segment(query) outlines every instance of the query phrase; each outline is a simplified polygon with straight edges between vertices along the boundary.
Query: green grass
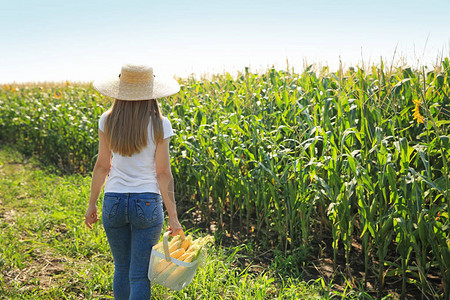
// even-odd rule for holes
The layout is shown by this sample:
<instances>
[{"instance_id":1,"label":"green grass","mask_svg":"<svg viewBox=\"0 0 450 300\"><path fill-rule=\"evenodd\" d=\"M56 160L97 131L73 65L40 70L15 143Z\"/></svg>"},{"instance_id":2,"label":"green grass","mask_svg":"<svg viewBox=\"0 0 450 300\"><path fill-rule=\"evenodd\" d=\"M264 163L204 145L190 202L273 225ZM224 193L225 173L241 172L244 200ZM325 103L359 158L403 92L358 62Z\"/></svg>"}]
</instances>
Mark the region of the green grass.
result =
<instances>
[{"instance_id":1,"label":"green grass","mask_svg":"<svg viewBox=\"0 0 450 300\"><path fill-rule=\"evenodd\" d=\"M0 149L0 233L0 299L112 299L112 286L113 264L105 234L100 223L91 231L84 226L84 212L89 194L90 178L77 175L58 176L36 167L36 163L30 162L23 155L3 145ZM153 297L157 299L323 299L324 289L318 284L304 282L299 278L277 278L272 270L251 265L243 269L237 267L242 245L225 249L218 246L210 249L208 258L190 285L180 292L174 292L157 285L153 286Z\"/></svg>"}]
</instances>

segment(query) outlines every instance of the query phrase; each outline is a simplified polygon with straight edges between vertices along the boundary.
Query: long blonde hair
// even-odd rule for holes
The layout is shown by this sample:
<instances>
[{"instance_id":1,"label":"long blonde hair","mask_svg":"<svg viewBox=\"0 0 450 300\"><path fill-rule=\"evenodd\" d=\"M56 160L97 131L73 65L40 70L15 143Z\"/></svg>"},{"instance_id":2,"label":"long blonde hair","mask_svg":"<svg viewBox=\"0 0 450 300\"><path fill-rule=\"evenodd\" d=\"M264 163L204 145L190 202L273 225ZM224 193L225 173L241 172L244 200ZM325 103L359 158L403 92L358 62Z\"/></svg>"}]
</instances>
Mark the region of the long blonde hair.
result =
<instances>
[{"instance_id":1,"label":"long blonde hair","mask_svg":"<svg viewBox=\"0 0 450 300\"><path fill-rule=\"evenodd\" d=\"M112 107L108 113L104 128L106 139L112 151L123 156L130 156L135 153L139 153L147 145L148 126L151 119L153 131L153 139L156 145L163 140L163 131L162 116L156 99L136 101L125 101L116 99Z\"/></svg>"}]
</instances>

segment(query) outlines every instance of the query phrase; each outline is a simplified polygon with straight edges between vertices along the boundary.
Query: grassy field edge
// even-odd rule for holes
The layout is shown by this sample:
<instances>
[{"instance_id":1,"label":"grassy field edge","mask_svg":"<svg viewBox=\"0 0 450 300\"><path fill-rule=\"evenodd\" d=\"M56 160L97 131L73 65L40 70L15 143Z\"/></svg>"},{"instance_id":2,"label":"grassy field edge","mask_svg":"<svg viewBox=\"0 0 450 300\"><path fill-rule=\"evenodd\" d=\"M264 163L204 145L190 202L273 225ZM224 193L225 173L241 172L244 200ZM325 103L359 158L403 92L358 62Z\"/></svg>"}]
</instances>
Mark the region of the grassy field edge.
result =
<instances>
[{"instance_id":1,"label":"grassy field edge","mask_svg":"<svg viewBox=\"0 0 450 300\"><path fill-rule=\"evenodd\" d=\"M58 176L37 166L37 162L24 156L6 145L0 145L0 222L1 234L0 241L3 246L0 251L0 295L5 299L112 299L112 285L113 263L101 223L96 225L96 229L91 231L84 227L83 222L84 207L89 193L90 177L77 175ZM236 266L242 245L225 249L219 246L212 248L207 260L189 287L179 292L170 291L157 285L153 286L153 298L158 299L297 299L319 299L328 298L327 293L331 286L323 285L320 281L307 283L297 278L277 278L273 270L252 265L242 268Z\"/></svg>"}]
</instances>

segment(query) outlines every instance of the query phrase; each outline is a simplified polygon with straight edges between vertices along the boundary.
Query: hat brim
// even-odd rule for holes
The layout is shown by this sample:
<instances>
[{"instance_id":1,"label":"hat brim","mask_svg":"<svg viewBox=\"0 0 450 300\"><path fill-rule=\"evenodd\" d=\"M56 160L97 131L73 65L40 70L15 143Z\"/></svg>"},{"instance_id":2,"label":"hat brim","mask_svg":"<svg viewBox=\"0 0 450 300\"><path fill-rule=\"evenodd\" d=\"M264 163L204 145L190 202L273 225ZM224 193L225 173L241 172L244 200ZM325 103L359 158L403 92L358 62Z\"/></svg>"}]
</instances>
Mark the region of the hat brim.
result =
<instances>
[{"instance_id":1,"label":"hat brim","mask_svg":"<svg viewBox=\"0 0 450 300\"><path fill-rule=\"evenodd\" d=\"M166 97L177 93L180 89L179 83L173 78L169 76L155 76L152 82L138 83L127 83L120 80L120 78L116 78L102 81L94 81L93 86L97 91L104 95L115 99L133 101L154 99Z\"/></svg>"}]
</instances>

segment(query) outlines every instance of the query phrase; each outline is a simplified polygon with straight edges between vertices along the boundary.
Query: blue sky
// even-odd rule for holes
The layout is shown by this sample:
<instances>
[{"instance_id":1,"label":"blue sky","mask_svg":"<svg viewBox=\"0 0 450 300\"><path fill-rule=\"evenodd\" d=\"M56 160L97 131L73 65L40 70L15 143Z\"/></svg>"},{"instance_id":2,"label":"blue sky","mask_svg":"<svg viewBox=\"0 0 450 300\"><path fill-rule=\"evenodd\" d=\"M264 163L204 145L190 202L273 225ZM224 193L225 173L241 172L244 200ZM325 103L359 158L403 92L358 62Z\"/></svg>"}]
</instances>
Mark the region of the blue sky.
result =
<instances>
[{"instance_id":1,"label":"blue sky","mask_svg":"<svg viewBox=\"0 0 450 300\"><path fill-rule=\"evenodd\" d=\"M38 1L3 1L0 13L0 83L10 82L75 80L88 81L120 71L120 65L125 62L144 62L155 66L157 70L170 74L185 77L191 74L234 72L248 66L255 72L274 65L278 68L286 68L286 58L296 71L301 71L305 62L326 65L336 69L340 58L346 66L361 64L362 59L365 63L377 63L381 56L390 62L397 46L397 60L401 57L410 65L432 64L440 55L449 56L450 34L450 0L332 1L327 0L293 1L234 1L175 0L145 1L102 1L94 0L62 1L44 0Z\"/></svg>"}]
</instances>

